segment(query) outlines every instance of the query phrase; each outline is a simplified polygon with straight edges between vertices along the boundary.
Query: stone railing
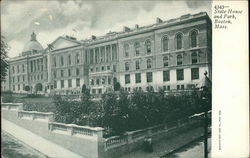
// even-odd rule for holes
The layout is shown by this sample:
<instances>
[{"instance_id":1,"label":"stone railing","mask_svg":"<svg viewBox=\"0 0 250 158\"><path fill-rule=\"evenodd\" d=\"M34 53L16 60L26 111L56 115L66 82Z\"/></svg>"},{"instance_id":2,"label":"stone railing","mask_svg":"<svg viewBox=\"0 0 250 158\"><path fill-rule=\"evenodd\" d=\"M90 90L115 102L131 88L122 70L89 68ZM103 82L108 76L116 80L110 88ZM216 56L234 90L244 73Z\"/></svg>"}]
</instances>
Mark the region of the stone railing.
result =
<instances>
[{"instance_id":1,"label":"stone railing","mask_svg":"<svg viewBox=\"0 0 250 158\"><path fill-rule=\"evenodd\" d=\"M70 135L70 136L87 137L91 138L98 139L98 140L103 138L103 131L104 129L100 127L96 127L80 126L73 124L68 124L53 122L49 122L49 130L52 132L63 134Z\"/></svg>"},{"instance_id":2,"label":"stone railing","mask_svg":"<svg viewBox=\"0 0 250 158\"><path fill-rule=\"evenodd\" d=\"M1 109L6 110L23 110L23 103L1 103Z\"/></svg>"},{"instance_id":3,"label":"stone railing","mask_svg":"<svg viewBox=\"0 0 250 158\"><path fill-rule=\"evenodd\" d=\"M157 125L152 127L147 128L134 131L126 132L127 133L121 136L115 136L105 139L105 150L112 148L113 148L124 145L125 144L129 144L143 139L148 136L150 137L156 134L163 132L169 132L175 129L183 127L189 125L199 122L199 120L192 119L188 118L190 119L184 119L176 121L166 124Z\"/></svg>"},{"instance_id":4,"label":"stone railing","mask_svg":"<svg viewBox=\"0 0 250 158\"><path fill-rule=\"evenodd\" d=\"M54 121L54 114L51 112L44 112L30 111L26 111L20 110L22 111L18 111L18 118L31 120L42 121L48 122L53 121Z\"/></svg>"}]
</instances>

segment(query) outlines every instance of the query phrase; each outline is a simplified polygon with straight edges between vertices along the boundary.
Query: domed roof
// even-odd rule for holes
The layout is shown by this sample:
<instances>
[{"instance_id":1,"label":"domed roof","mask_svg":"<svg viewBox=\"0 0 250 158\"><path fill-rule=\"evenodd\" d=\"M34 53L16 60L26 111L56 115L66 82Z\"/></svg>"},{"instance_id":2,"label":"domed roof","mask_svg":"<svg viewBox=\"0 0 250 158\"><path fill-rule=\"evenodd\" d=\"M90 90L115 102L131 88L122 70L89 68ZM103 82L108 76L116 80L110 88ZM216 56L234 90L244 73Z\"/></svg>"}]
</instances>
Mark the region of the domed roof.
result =
<instances>
[{"instance_id":1,"label":"domed roof","mask_svg":"<svg viewBox=\"0 0 250 158\"><path fill-rule=\"evenodd\" d=\"M25 52L35 50L39 51L40 50L44 50L42 46L36 39L36 34L33 32L31 35L31 39L24 47L23 52Z\"/></svg>"}]
</instances>

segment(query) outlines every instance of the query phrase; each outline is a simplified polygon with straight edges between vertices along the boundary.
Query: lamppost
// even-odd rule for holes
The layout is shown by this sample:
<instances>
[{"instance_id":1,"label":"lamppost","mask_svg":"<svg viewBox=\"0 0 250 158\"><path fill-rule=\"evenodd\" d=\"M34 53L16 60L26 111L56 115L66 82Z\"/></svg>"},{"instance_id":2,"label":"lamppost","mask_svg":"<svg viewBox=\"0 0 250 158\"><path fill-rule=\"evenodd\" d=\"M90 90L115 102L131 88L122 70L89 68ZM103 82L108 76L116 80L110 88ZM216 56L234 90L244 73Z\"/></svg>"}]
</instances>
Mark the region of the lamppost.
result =
<instances>
[{"instance_id":1,"label":"lamppost","mask_svg":"<svg viewBox=\"0 0 250 158\"><path fill-rule=\"evenodd\" d=\"M207 76L207 72L204 73L204 78L201 80L199 92L201 101L202 107L204 111L204 158L208 158L207 140L208 134L208 110L210 109L211 105L211 87L212 83L210 79Z\"/></svg>"}]
</instances>

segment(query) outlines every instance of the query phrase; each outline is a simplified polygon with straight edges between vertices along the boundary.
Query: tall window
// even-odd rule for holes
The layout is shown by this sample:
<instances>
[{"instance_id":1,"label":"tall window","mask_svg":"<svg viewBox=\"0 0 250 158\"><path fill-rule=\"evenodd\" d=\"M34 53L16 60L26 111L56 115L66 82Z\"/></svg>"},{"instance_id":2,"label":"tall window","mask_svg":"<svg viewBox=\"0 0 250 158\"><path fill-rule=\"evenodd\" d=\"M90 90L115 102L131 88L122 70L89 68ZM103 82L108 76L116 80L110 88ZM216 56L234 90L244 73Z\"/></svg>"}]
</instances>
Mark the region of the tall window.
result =
<instances>
[{"instance_id":1,"label":"tall window","mask_svg":"<svg viewBox=\"0 0 250 158\"><path fill-rule=\"evenodd\" d=\"M59 81L61 82L61 88L64 88L64 80Z\"/></svg>"},{"instance_id":2,"label":"tall window","mask_svg":"<svg viewBox=\"0 0 250 158\"><path fill-rule=\"evenodd\" d=\"M71 65L71 55L68 55L68 65Z\"/></svg>"},{"instance_id":3,"label":"tall window","mask_svg":"<svg viewBox=\"0 0 250 158\"><path fill-rule=\"evenodd\" d=\"M147 82L152 82L153 80L153 76L152 72L147 72L146 74Z\"/></svg>"},{"instance_id":4,"label":"tall window","mask_svg":"<svg viewBox=\"0 0 250 158\"><path fill-rule=\"evenodd\" d=\"M169 70L165 70L164 72L163 70L163 81L170 81L170 74Z\"/></svg>"},{"instance_id":5,"label":"tall window","mask_svg":"<svg viewBox=\"0 0 250 158\"><path fill-rule=\"evenodd\" d=\"M167 36L164 36L162 39L162 51L164 52L168 51L168 43L169 41Z\"/></svg>"},{"instance_id":6,"label":"tall window","mask_svg":"<svg viewBox=\"0 0 250 158\"><path fill-rule=\"evenodd\" d=\"M192 80L199 79L199 68L191 68L191 78Z\"/></svg>"},{"instance_id":7,"label":"tall window","mask_svg":"<svg viewBox=\"0 0 250 158\"><path fill-rule=\"evenodd\" d=\"M105 51L104 47L101 47L101 56L100 61L103 62L105 61Z\"/></svg>"},{"instance_id":8,"label":"tall window","mask_svg":"<svg viewBox=\"0 0 250 158\"><path fill-rule=\"evenodd\" d=\"M141 73L136 73L135 76L135 82L137 83L141 83Z\"/></svg>"},{"instance_id":9,"label":"tall window","mask_svg":"<svg viewBox=\"0 0 250 158\"><path fill-rule=\"evenodd\" d=\"M62 55L60 59L61 61L61 66L65 65L64 64L64 60Z\"/></svg>"},{"instance_id":10,"label":"tall window","mask_svg":"<svg viewBox=\"0 0 250 158\"><path fill-rule=\"evenodd\" d=\"M53 57L53 62L55 68L56 66L56 57Z\"/></svg>"},{"instance_id":11,"label":"tall window","mask_svg":"<svg viewBox=\"0 0 250 158\"><path fill-rule=\"evenodd\" d=\"M140 45L137 41L134 45L135 51L135 56L139 56L140 54L139 47L140 49Z\"/></svg>"},{"instance_id":12,"label":"tall window","mask_svg":"<svg viewBox=\"0 0 250 158\"><path fill-rule=\"evenodd\" d=\"M152 68L152 60L151 59L147 59L147 68Z\"/></svg>"},{"instance_id":13,"label":"tall window","mask_svg":"<svg viewBox=\"0 0 250 158\"><path fill-rule=\"evenodd\" d=\"M197 46L197 32L194 30L193 30L190 35L191 41L191 46L192 48Z\"/></svg>"},{"instance_id":14,"label":"tall window","mask_svg":"<svg viewBox=\"0 0 250 158\"><path fill-rule=\"evenodd\" d=\"M94 52L92 48L90 51L90 64L93 64L94 62Z\"/></svg>"},{"instance_id":15,"label":"tall window","mask_svg":"<svg viewBox=\"0 0 250 158\"><path fill-rule=\"evenodd\" d=\"M97 47L95 50L95 63L98 63L99 61L99 51Z\"/></svg>"},{"instance_id":16,"label":"tall window","mask_svg":"<svg viewBox=\"0 0 250 158\"><path fill-rule=\"evenodd\" d=\"M57 82L58 81L54 80L54 88L57 88Z\"/></svg>"},{"instance_id":17,"label":"tall window","mask_svg":"<svg viewBox=\"0 0 250 158\"><path fill-rule=\"evenodd\" d=\"M145 43L146 48L146 52L147 54L151 54L151 41L149 40L148 39Z\"/></svg>"},{"instance_id":18,"label":"tall window","mask_svg":"<svg viewBox=\"0 0 250 158\"><path fill-rule=\"evenodd\" d=\"M183 69L178 69L176 70L177 80L184 80L184 73Z\"/></svg>"},{"instance_id":19,"label":"tall window","mask_svg":"<svg viewBox=\"0 0 250 158\"><path fill-rule=\"evenodd\" d=\"M176 35L176 46L177 50L182 49L182 34L180 33Z\"/></svg>"},{"instance_id":20,"label":"tall window","mask_svg":"<svg viewBox=\"0 0 250 158\"><path fill-rule=\"evenodd\" d=\"M71 74L71 69L68 69L68 75L70 78Z\"/></svg>"},{"instance_id":21,"label":"tall window","mask_svg":"<svg viewBox=\"0 0 250 158\"><path fill-rule=\"evenodd\" d=\"M130 82L130 74L125 74L125 84L129 84Z\"/></svg>"},{"instance_id":22,"label":"tall window","mask_svg":"<svg viewBox=\"0 0 250 158\"><path fill-rule=\"evenodd\" d=\"M22 69L24 73L25 72L25 68L23 63L22 65Z\"/></svg>"},{"instance_id":23,"label":"tall window","mask_svg":"<svg viewBox=\"0 0 250 158\"><path fill-rule=\"evenodd\" d=\"M72 87L72 79L69 79L68 82L68 86L69 88Z\"/></svg>"},{"instance_id":24,"label":"tall window","mask_svg":"<svg viewBox=\"0 0 250 158\"><path fill-rule=\"evenodd\" d=\"M113 72L116 72L116 65L113 65Z\"/></svg>"},{"instance_id":25,"label":"tall window","mask_svg":"<svg viewBox=\"0 0 250 158\"><path fill-rule=\"evenodd\" d=\"M13 75L15 72L15 67L13 65L12 69ZM30 64L32 65L31 68L32 71L33 69L32 68L34 67L32 67L34 65Z\"/></svg>"},{"instance_id":26,"label":"tall window","mask_svg":"<svg viewBox=\"0 0 250 158\"><path fill-rule=\"evenodd\" d=\"M76 81L76 87L80 87L80 78L77 78Z\"/></svg>"},{"instance_id":27,"label":"tall window","mask_svg":"<svg viewBox=\"0 0 250 158\"><path fill-rule=\"evenodd\" d=\"M79 68L76 68L76 75L79 76Z\"/></svg>"},{"instance_id":28,"label":"tall window","mask_svg":"<svg viewBox=\"0 0 250 158\"><path fill-rule=\"evenodd\" d=\"M136 70L139 70L140 68L140 62L138 61L137 60L135 64L136 66Z\"/></svg>"},{"instance_id":29,"label":"tall window","mask_svg":"<svg viewBox=\"0 0 250 158\"><path fill-rule=\"evenodd\" d=\"M17 73L21 72L20 71L19 68L19 64L17 67Z\"/></svg>"},{"instance_id":30,"label":"tall window","mask_svg":"<svg viewBox=\"0 0 250 158\"><path fill-rule=\"evenodd\" d=\"M100 83L100 79L98 77L96 80L96 84L99 85Z\"/></svg>"},{"instance_id":31,"label":"tall window","mask_svg":"<svg viewBox=\"0 0 250 158\"><path fill-rule=\"evenodd\" d=\"M194 52L191 54L192 64L194 64L198 62L197 52Z\"/></svg>"},{"instance_id":32,"label":"tall window","mask_svg":"<svg viewBox=\"0 0 250 158\"><path fill-rule=\"evenodd\" d=\"M76 63L77 65L80 61L79 53L77 53L76 56Z\"/></svg>"},{"instance_id":33,"label":"tall window","mask_svg":"<svg viewBox=\"0 0 250 158\"><path fill-rule=\"evenodd\" d=\"M177 55L177 65L182 65L182 55L178 54L180 55Z\"/></svg>"},{"instance_id":34,"label":"tall window","mask_svg":"<svg viewBox=\"0 0 250 158\"><path fill-rule=\"evenodd\" d=\"M130 45L126 44L124 46L124 57L129 57L129 46Z\"/></svg>"},{"instance_id":35,"label":"tall window","mask_svg":"<svg viewBox=\"0 0 250 158\"><path fill-rule=\"evenodd\" d=\"M127 61L125 64L125 70L128 71L129 71L130 67L130 65Z\"/></svg>"},{"instance_id":36,"label":"tall window","mask_svg":"<svg viewBox=\"0 0 250 158\"><path fill-rule=\"evenodd\" d=\"M64 71L62 69L61 71L61 77L65 76L64 75Z\"/></svg>"},{"instance_id":37,"label":"tall window","mask_svg":"<svg viewBox=\"0 0 250 158\"><path fill-rule=\"evenodd\" d=\"M56 78L56 70L54 70L53 73L54 74L54 78Z\"/></svg>"},{"instance_id":38,"label":"tall window","mask_svg":"<svg viewBox=\"0 0 250 158\"><path fill-rule=\"evenodd\" d=\"M163 59L163 66L165 67L169 66L169 60L168 56L164 56Z\"/></svg>"}]
</instances>

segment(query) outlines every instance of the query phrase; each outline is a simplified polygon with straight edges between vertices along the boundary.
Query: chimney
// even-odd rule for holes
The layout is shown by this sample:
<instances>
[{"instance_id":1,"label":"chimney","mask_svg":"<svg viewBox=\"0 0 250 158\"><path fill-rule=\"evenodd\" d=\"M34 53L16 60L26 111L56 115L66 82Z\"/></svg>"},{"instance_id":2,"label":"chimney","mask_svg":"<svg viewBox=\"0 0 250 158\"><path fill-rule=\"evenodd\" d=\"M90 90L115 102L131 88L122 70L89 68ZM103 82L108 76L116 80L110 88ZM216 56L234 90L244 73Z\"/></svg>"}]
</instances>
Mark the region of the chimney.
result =
<instances>
[{"instance_id":1,"label":"chimney","mask_svg":"<svg viewBox=\"0 0 250 158\"><path fill-rule=\"evenodd\" d=\"M125 32L127 32L131 29L129 27L125 26L124 25L123 31Z\"/></svg>"},{"instance_id":2,"label":"chimney","mask_svg":"<svg viewBox=\"0 0 250 158\"><path fill-rule=\"evenodd\" d=\"M97 39L96 38L96 36L92 35L91 38L93 40Z\"/></svg>"},{"instance_id":3,"label":"chimney","mask_svg":"<svg viewBox=\"0 0 250 158\"><path fill-rule=\"evenodd\" d=\"M139 25L137 23L135 26L136 31L138 28L139 30Z\"/></svg>"},{"instance_id":4,"label":"chimney","mask_svg":"<svg viewBox=\"0 0 250 158\"><path fill-rule=\"evenodd\" d=\"M162 23L163 22L162 19L161 20L158 16L156 19L156 24Z\"/></svg>"}]
</instances>

